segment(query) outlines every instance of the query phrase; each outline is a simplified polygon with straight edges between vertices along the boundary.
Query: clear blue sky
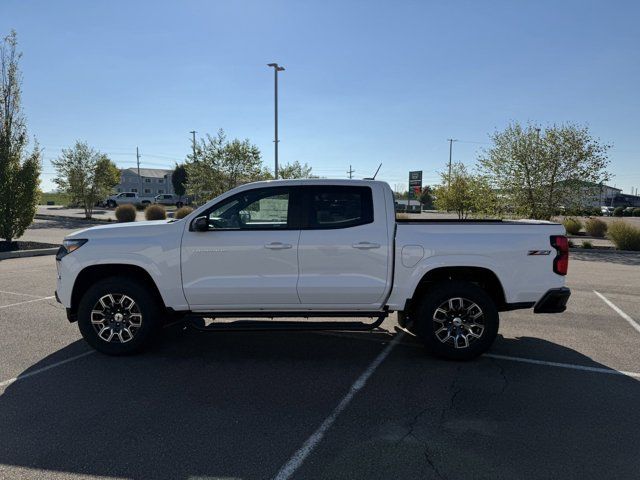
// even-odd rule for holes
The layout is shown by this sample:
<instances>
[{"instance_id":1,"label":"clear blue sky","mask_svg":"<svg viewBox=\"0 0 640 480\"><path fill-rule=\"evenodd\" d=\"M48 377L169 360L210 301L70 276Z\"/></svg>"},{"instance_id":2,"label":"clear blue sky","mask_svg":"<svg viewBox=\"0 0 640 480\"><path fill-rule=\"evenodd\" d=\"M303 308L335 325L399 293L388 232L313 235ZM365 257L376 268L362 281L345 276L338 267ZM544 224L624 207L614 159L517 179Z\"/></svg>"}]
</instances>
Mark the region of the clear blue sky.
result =
<instances>
[{"instance_id":1,"label":"clear blue sky","mask_svg":"<svg viewBox=\"0 0 640 480\"><path fill-rule=\"evenodd\" d=\"M629 192L632 187L640 187L640 3L632 1L388 1L290 1L36 1L2 0L0 7L0 34L16 28L23 56L23 102L31 134L45 147L43 190L52 190L50 159L78 139L86 140L124 167L135 164L135 146L140 146L143 167L162 167L184 159L190 148L190 129L202 134L224 128L231 137L248 138L260 147L266 165L273 166L273 72L265 64L276 61L287 67L280 77L280 161L285 163L297 160L310 164L318 175L344 178L350 163L357 177L370 176L382 161L380 177L393 185L407 182L408 170L424 170L425 183L435 183L448 158L448 137L462 140L454 145L454 160L473 165L478 150L487 146L488 134L514 120L548 123L569 121L587 124L602 141L615 144L610 153L613 183Z\"/></svg>"}]
</instances>

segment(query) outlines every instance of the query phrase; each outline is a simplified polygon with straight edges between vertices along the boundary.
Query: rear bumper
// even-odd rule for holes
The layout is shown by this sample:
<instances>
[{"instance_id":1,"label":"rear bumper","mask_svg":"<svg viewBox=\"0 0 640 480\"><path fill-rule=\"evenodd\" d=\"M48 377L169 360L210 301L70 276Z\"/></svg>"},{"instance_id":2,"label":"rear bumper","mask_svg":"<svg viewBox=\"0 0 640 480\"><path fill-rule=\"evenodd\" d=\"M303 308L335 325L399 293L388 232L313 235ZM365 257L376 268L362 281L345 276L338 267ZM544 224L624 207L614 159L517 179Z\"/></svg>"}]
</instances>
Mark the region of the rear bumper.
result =
<instances>
[{"instance_id":1,"label":"rear bumper","mask_svg":"<svg viewBox=\"0 0 640 480\"><path fill-rule=\"evenodd\" d=\"M566 304L571 294L570 288L565 287L549 289L538 302L534 305L534 313L560 313L566 311Z\"/></svg>"}]
</instances>

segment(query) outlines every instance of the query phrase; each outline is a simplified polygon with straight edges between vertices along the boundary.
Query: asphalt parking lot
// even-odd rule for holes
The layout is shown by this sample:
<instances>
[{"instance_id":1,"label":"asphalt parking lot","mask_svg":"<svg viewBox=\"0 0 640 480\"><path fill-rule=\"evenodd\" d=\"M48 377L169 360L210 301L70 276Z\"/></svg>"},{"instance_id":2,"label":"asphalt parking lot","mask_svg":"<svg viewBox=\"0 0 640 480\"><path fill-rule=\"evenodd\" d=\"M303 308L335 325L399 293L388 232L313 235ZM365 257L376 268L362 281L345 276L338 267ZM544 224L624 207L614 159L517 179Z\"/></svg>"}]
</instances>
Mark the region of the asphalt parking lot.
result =
<instances>
[{"instance_id":1,"label":"asphalt parking lot","mask_svg":"<svg viewBox=\"0 0 640 480\"><path fill-rule=\"evenodd\" d=\"M277 479L501 478L539 479L638 478L640 470L640 316L640 262L633 256L584 253L572 258L568 283L573 292L567 312L560 315L533 315L529 310L502 313L500 336L489 355L468 363L446 362L427 356L414 338L397 330L394 316L386 320L380 331L364 333L201 333L169 327L153 350L135 357L111 358L90 351L53 297L55 268L53 256L0 261L0 478Z\"/></svg>"}]
</instances>

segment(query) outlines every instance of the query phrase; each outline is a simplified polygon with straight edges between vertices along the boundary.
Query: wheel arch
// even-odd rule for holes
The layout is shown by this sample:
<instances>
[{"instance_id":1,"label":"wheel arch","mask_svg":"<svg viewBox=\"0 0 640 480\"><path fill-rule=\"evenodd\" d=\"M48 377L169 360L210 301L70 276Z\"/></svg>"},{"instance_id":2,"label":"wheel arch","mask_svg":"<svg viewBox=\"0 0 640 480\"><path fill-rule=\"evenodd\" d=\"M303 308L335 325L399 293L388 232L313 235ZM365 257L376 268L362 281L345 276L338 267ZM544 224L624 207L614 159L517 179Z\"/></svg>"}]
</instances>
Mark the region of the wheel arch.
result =
<instances>
[{"instance_id":1,"label":"wheel arch","mask_svg":"<svg viewBox=\"0 0 640 480\"><path fill-rule=\"evenodd\" d=\"M505 307L506 303L505 291L497 275L490 268L475 266L447 266L434 268L426 272L419 281L411 297L408 301L404 311L409 311L415 306L428 290L438 283L451 280L462 281L467 281L476 284L485 290L492 299L499 310Z\"/></svg>"},{"instance_id":2,"label":"wheel arch","mask_svg":"<svg viewBox=\"0 0 640 480\"><path fill-rule=\"evenodd\" d=\"M166 305L154 280L147 270L140 266L131 264L94 264L86 267L80 271L75 280L71 296L71 306L68 310L68 317L70 321L75 321L77 316L78 306L82 297L93 284L100 280L110 277L122 277L136 281L146 286L159 303L164 310Z\"/></svg>"}]
</instances>

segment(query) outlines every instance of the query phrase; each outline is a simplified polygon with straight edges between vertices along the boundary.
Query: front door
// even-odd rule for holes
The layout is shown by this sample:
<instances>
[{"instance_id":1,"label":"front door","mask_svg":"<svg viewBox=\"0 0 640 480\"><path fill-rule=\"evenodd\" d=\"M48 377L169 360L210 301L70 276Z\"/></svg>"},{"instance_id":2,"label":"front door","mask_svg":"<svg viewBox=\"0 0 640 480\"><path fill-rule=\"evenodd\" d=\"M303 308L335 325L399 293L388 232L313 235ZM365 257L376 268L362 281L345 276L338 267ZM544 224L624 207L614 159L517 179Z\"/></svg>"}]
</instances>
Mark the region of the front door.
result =
<instances>
[{"instance_id":1,"label":"front door","mask_svg":"<svg viewBox=\"0 0 640 480\"><path fill-rule=\"evenodd\" d=\"M182 243L182 271L184 292L191 308L195 310L228 310L253 308L258 309L292 308L300 304L296 289L298 274L297 250L300 231L292 223L291 207L293 203L291 189L280 187L267 187L245 191L221 201L206 212L209 225L209 231L185 231Z\"/></svg>"}]
</instances>

